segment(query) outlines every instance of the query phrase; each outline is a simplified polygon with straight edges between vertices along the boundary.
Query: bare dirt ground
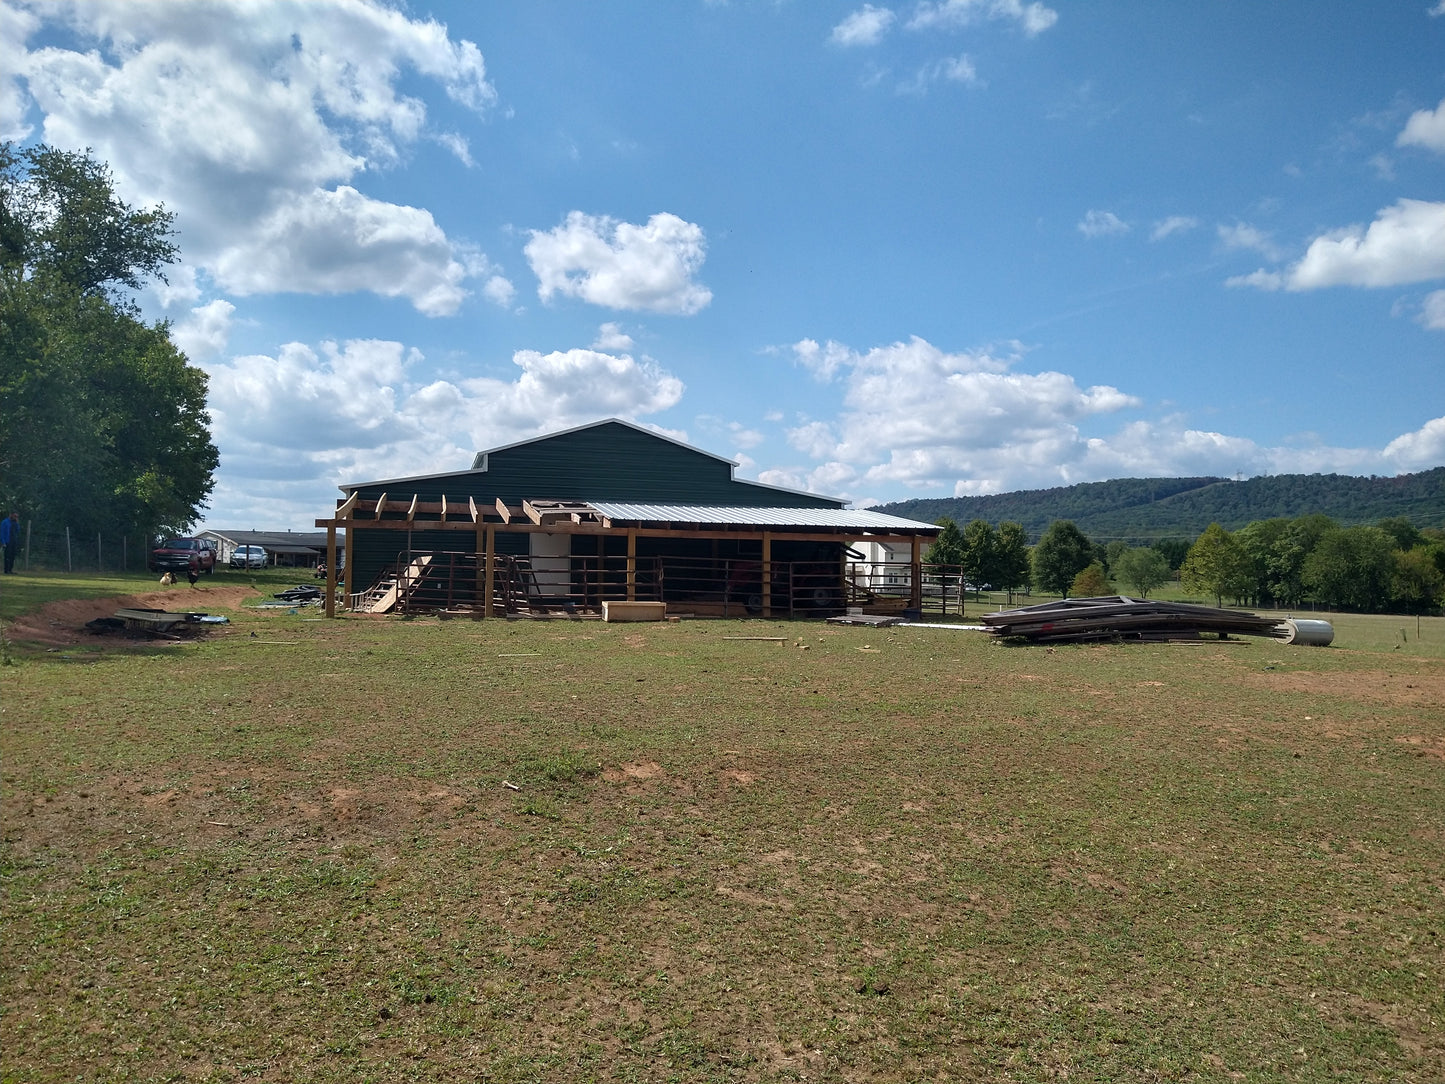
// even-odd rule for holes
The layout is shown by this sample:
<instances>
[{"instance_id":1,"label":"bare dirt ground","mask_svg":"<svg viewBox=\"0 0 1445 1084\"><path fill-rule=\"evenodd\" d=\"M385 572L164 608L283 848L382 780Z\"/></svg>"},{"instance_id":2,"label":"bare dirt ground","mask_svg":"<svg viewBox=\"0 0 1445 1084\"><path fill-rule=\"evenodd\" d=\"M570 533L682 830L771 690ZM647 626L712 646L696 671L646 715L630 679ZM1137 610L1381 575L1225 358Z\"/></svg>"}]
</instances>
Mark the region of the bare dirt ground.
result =
<instances>
[{"instance_id":1,"label":"bare dirt ground","mask_svg":"<svg viewBox=\"0 0 1445 1084\"><path fill-rule=\"evenodd\" d=\"M257 593L251 586L191 586L182 584L151 592L107 598L61 600L46 605L15 620L6 628L6 637L13 642L34 644L46 647L101 646L107 639L91 634L84 626L96 618L113 616L117 609L132 608L211 613L236 609Z\"/></svg>"}]
</instances>

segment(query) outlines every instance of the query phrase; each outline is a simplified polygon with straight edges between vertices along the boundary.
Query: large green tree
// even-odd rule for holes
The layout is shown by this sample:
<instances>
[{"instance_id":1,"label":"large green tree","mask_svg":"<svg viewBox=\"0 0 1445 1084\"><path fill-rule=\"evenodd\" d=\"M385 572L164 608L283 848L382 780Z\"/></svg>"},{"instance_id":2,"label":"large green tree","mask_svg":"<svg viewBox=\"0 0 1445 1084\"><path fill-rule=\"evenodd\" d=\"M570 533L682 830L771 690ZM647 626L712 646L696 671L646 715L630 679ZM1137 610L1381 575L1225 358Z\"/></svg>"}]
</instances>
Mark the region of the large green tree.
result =
<instances>
[{"instance_id":1,"label":"large green tree","mask_svg":"<svg viewBox=\"0 0 1445 1084\"><path fill-rule=\"evenodd\" d=\"M117 198L109 170L88 154L0 143L0 402L0 504L54 525L101 531L175 531L194 523L211 491L218 454L209 436L205 376L170 342L167 324L143 322L130 294L176 259L171 215L162 208L136 210Z\"/></svg>"},{"instance_id":2,"label":"large green tree","mask_svg":"<svg viewBox=\"0 0 1445 1084\"><path fill-rule=\"evenodd\" d=\"M1141 598L1147 598L1148 594L1168 581L1171 572L1167 558L1155 548L1129 547L1119 553L1114 563L1114 575L1117 580L1129 586L1134 594Z\"/></svg>"},{"instance_id":3,"label":"large green tree","mask_svg":"<svg viewBox=\"0 0 1445 1084\"><path fill-rule=\"evenodd\" d=\"M963 551L962 570L965 580L979 592L985 586L994 586L998 544L997 533L986 520L974 519L963 530Z\"/></svg>"},{"instance_id":4,"label":"large green tree","mask_svg":"<svg viewBox=\"0 0 1445 1084\"><path fill-rule=\"evenodd\" d=\"M1020 523L1005 521L999 525L997 536L996 569L997 579L994 586L1008 590L1010 603L1015 590L1028 588L1031 577L1031 563L1025 530Z\"/></svg>"},{"instance_id":5,"label":"large green tree","mask_svg":"<svg viewBox=\"0 0 1445 1084\"><path fill-rule=\"evenodd\" d=\"M1094 562L1096 556L1093 544L1071 520L1057 520L1050 524L1033 550L1032 559L1033 583L1039 591L1066 596L1077 575Z\"/></svg>"},{"instance_id":6,"label":"large green tree","mask_svg":"<svg viewBox=\"0 0 1445 1084\"><path fill-rule=\"evenodd\" d=\"M948 517L943 517L934 524L940 527L941 531L926 553L924 559L929 564L954 566L962 564L963 558L964 546L962 533L956 523Z\"/></svg>"},{"instance_id":7,"label":"large green tree","mask_svg":"<svg viewBox=\"0 0 1445 1084\"><path fill-rule=\"evenodd\" d=\"M1214 522L1203 532L1191 547L1180 569L1182 582L1188 590L1199 591L1215 596L1216 604L1221 605L1224 597L1239 598L1249 590L1248 563L1243 547L1233 535Z\"/></svg>"},{"instance_id":8,"label":"large green tree","mask_svg":"<svg viewBox=\"0 0 1445 1084\"><path fill-rule=\"evenodd\" d=\"M1391 596L1396 574L1396 552L1391 536L1379 527L1358 526L1336 529L1325 534L1304 562L1303 581L1318 600L1333 607L1372 611L1379 610Z\"/></svg>"}]
</instances>

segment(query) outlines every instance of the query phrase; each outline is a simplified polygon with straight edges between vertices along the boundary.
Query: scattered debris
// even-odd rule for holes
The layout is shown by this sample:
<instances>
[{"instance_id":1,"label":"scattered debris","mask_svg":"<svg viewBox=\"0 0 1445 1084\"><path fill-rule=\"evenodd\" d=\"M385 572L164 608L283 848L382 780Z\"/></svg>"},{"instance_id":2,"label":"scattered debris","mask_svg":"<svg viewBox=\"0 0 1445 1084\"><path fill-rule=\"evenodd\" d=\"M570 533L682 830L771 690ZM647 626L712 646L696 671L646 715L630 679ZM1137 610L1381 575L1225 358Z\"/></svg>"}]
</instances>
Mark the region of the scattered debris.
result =
<instances>
[{"instance_id":1,"label":"scattered debris","mask_svg":"<svg viewBox=\"0 0 1445 1084\"><path fill-rule=\"evenodd\" d=\"M886 627L904 624L904 619L899 615L874 615L849 613L827 618L828 624L853 625L859 625L877 627Z\"/></svg>"},{"instance_id":2,"label":"scattered debris","mask_svg":"<svg viewBox=\"0 0 1445 1084\"><path fill-rule=\"evenodd\" d=\"M1216 634L1223 641L1231 635L1249 635L1285 638L1286 631L1277 618L1259 616L1248 612L1191 604L1132 599L1123 595L1072 599L987 614L982 619L987 631L1000 638L1020 638L1036 643L1123 639L1160 642L1199 642L1203 633Z\"/></svg>"},{"instance_id":3,"label":"scattered debris","mask_svg":"<svg viewBox=\"0 0 1445 1084\"><path fill-rule=\"evenodd\" d=\"M299 585L274 594L273 598L289 603L321 601L323 595L322 590L312 585Z\"/></svg>"},{"instance_id":4,"label":"scattered debris","mask_svg":"<svg viewBox=\"0 0 1445 1084\"><path fill-rule=\"evenodd\" d=\"M178 639L181 634L190 634L198 631L198 626L228 623L224 616L193 612L174 612L160 609L129 607L117 609L112 617L97 617L85 623L84 628L94 635L140 635L172 640Z\"/></svg>"}]
</instances>

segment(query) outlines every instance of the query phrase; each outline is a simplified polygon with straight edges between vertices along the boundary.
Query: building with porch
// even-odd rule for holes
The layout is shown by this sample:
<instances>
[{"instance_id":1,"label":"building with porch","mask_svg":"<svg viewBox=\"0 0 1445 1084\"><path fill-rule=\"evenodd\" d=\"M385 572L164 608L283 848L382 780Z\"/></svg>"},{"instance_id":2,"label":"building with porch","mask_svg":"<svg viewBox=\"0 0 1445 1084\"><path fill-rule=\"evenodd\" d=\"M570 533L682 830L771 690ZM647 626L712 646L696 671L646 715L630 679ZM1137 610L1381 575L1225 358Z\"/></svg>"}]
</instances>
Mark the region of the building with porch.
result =
<instances>
[{"instance_id":1,"label":"building with porch","mask_svg":"<svg viewBox=\"0 0 1445 1084\"><path fill-rule=\"evenodd\" d=\"M840 499L737 479L732 461L628 422L610 419L480 452L466 471L345 484L334 514L315 522L327 532L328 613L334 613L338 564L347 568L345 604L357 610L421 609L470 611L482 617L506 613L594 613L608 600L665 602L668 611L726 615L827 616L854 605L918 605L921 551L938 534L937 526L861 509L847 509ZM907 557L907 568L890 570L896 589L886 597L870 598L867 584L846 573L848 558L862 556L858 546L877 542Z\"/></svg>"}]
</instances>

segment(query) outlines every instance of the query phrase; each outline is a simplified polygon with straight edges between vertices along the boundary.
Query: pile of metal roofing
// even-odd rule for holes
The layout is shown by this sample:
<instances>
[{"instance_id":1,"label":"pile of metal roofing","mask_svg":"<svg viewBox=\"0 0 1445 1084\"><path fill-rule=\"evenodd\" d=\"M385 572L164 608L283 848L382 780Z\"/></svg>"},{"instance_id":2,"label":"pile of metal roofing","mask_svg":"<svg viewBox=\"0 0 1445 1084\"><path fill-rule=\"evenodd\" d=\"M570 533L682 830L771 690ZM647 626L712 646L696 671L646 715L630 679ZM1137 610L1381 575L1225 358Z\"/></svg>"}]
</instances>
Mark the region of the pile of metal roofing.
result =
<instances>
[{"instance_id":1,"label":"pile of metal roofing","mask_svg":"<svg viewBox=\"0 0 1445 1084\"><path fill-rule=\"evenodd\" d=\"M1189 604L1134 599L1123 596L1076 598L987 614L981 619L985 628L995 636L1026 639L1031 642L1070 642L1124 639L1158 641L1198 640L1204 632L1224 638L1233 635L1282 637L1287 633L1277 618L1261 617L1249 612Z\"/></svg>"}]
</instances>

